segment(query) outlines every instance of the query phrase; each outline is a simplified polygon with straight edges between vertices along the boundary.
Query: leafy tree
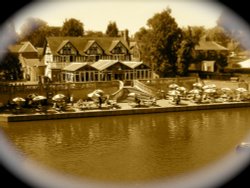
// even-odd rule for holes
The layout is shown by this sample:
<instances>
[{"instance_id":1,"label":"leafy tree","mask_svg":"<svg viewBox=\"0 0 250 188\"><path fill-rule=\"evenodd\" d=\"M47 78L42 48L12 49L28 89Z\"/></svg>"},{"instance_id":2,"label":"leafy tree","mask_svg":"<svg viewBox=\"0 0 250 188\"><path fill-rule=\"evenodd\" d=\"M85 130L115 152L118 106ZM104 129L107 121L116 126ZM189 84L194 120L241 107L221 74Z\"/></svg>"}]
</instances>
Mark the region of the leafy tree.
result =
<instances>
[{"instance_id":1,"label":"leafy tree","mask_svg":"<svg viewBox=\"0 0 250 188\"><path fill-rule=\"evenodd\" d=\"M215 27L210 29L209 28L206 32L207 38L212 41L214 41L223 46L227 47L229 43L231 40L231 38L222 27L218 26Z\"/></svg>"},{"instance_id":2,"label":"leafy tree","mask_svg":"<svg viewBox=\"0 0 250 188\"><path fill-rule=\"evenodd\" d=\"M49 27L46 22L40 19L36 18L28 18L24 24L22 25L21 30L20 37L21 41L30 41L34 46L38 47L42 47L44 43L44 41L49 29Z\"/></svg>"},{"instance_id":3,"label":"leafy tree","mask_svg":"<svg viewBox=\"0 0 250 188\"><path fill-rule=\"evenodd\" d=\"M144 47L142 49L142 58L145 62L149 62L156 72L162 77L169 77L178 75L177 68L177 62L178 56L177 52L181 46L182 36L182 30L178 26L175 20L171 15L171 9L167 8L160 13L155 14L154 16L147 21L148 29L143 29L139 31L144 33L144 35L140 41ZM143 35L139 33L136 33L137 37Z\"/></svg>"},{"instance_id":4,"label":"leafy tree","mask_svg":"<svg viewBox=\"0 0 250 188\"><path fill-rule=\"evenodd\" d=\"M89 30L91 31L86 31L85 34L86 37L103 37L104 35L105 34L100 31L93 31Z\"/></svg>"},{"instance_id":5,"label":"leafy tree","mask_svg":"<svg viewBox=\"0 0 250 188\"><path fill-rule=\"evenodd\" d=\"M116 22L112 22L110 21L107 27L106 31L106 35L110 37L117 37L118 35L118 31L119 31L117 27Z\"/></svg>"},{"instance_id":6,"label":"leafy tree","mask_svg":"<svg viewBox=\"0 0 250 188\"><path fill-rule=\"evenodd\" d=\"M1 59L0 66L0 72L3 72L4 74L5 79L10 81L11 80L17 80L22 79L21 62L20 64L19 59L17 55L12 53L8 52L2 60Z\"/></svg>"},{"instance_id":7,"label":"leafy tree","mask_svg":"<svg viewBox=\"0 0 250 188\"><path fill-rule=\"evenodd\" d=\"M195 52L195 46L199 43L200 39L204 32L205 31L203 27L189 27L186 29L185 27L183 30L183 39L181 43L181 46L178 52L179 58L179 71L180 75L185 76L189 75L188 74L188 70L190 63L196 61Z\"/></svg>"},{"instance_id":8,"label":"leafy tree","mask_svg":"<svg viewBox=\"0 0 250 188\"><path fill-rule=\"evenodd\" d=\"M84 34L84 27L83 23L79 20L72 18L68 19L70 20L67 19L64 21L61 32L62 34L62 36L83 36Z\"/></svg>"}]
</instances>

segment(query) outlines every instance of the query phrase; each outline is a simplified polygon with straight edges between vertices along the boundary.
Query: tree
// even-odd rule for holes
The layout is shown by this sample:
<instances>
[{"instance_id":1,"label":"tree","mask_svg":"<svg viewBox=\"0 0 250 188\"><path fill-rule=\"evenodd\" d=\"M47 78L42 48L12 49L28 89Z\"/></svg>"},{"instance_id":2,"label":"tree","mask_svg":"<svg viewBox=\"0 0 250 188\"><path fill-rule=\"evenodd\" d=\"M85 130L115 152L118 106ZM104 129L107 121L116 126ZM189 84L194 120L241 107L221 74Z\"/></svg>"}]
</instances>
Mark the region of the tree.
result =
<instances>
[{"instance_id":1,"label":"tree","mask_svg":"<svg viewBox=\"0 0 250 188\"><path fill-rule=\"evenodd\" d=\"M215 27L207 30L206 34L208 39L212 41L214 41L223 46L227 47L231 40L231 38L222 27L218 26Z\"/></svg>"},{"instance_id":2,"label":"tree","mask_svg":"<svg viewBox=\"0 0 250 188\"><path fill-rule=\"evenodd\" d=\"M28 18L25 23L21 26L20 40L23 41L29 41L36 47L42 47L44 44L45 38L48 32L49 28L49 27L46 22L40 19L36 18Z\"/></svg>"},{"instance_id":3,"label":"tree","mask_svg":"<svg viewBox=\"0 0 250 188\"><path fill-rule=\"evenodd\" d=\"M178 75L177 68L177 63L178 55L177 53L181 45L182 37L182 30L178 26L175 20L171 15L171 9L167 8L160 13L155 14L154 16L147 21L148 29L145 30L143 29L140 31L145 33L140 42L144 46L142 49L142 58L145 62L149 62L155 71L162 77L169 77ZM141 35L137 33L136 36Z\"/></svg>"},{"instance_id":4,"label":"tree","mask_svg":"<svg viewBox=\"0 0 250 188\"><path fill-rule=\"evenodd\" d=\"M117 27L116 22L112 22L110 21L107 27L106 31L106 35L110 37L117 37L118 35L118 31L119 31Z\"/></svg>"},{"instance_id":5,"label":"tree","mask_svg":"<svg viewBox=\"0 0 250 188\"><path fill-rule=\"evenodd\" d=\"M1 61L0 64L0 72L3 72L4 74L5 80L17 80L22 79L21 63L20 63L17 55L12 53L8 52Z\"/></svg>"},{"instance_id":6,"label":"tree","mask_svg":"<svg viewBox=\"0 0 250 188\"><path fill-rule=\"evenodd\" d=\"M86 31L85 36L88 37L103 37L104 35L105 34L100 31L93 31L89 30L91 31Z\"/></svg>"},{"instance_id":7,"label":"tree","mask_svg":"<svg viewBox=\"0 0 250 188\"><path fill-rule=\"evenodd\" d=\"M70 20L67 19L64 21L61 32L62 34L62 36L75 36L75 37L79 36L83 36L84 34L84 27L83 23L79 20L72 18L68 19Z\"/></svg>"},{"instance_id":8,"label":"tree","mask_svg":"<svg viewBox=\"0 0 250 188\"><path fill-rule=\"evenodd\" d=\"M179 67L178 65L179 70L180 71L178 71L181 76L187 76L188 74L188 70L190 63L194 62L196 60L195 53L195 46L199 43L200 39L204 32L205 31L203 27L189 27L186 29L185 27L183 30L183 39L181 43L181 46L178 52L179 58Z\"/></svg>"}]
</instances>

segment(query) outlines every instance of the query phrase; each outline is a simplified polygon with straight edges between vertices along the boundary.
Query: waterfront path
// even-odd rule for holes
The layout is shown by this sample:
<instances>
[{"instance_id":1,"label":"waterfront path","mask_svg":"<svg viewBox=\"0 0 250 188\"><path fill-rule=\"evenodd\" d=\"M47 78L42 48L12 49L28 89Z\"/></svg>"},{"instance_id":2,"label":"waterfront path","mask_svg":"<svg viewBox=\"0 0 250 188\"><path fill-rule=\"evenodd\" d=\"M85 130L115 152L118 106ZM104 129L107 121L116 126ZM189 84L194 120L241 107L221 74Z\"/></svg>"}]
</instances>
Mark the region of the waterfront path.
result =
<instances>
[{"instance_id":1,"label":"waterfront path","mask_svg":"<svg viewBox=\"0 0 250 188\"><path fill-rule=\"evenodd\" d=\"M45 120L56 119L79 118L93 117L110 116L126 115L143 114L156 113L177 112L186 111L205 110L216 109L231 108L235 108L250 107L250 101L244 102L232 102L214 103L198 104L188 100L181 100L181 104L177 105L173 103L169 100L161 99L156 101L157 105L148 107L144 106L136 107L128 103L117 103L120 107L119 109L109 108L104 107L100 109L96 108L92 109L77 110L72 107L68 105L70 110L63 111L59 112L51 109L46 112L48 113L40 112L29 114L0 114L0 121L5 122L30 121Z\"/></svg>"}]
</instances>

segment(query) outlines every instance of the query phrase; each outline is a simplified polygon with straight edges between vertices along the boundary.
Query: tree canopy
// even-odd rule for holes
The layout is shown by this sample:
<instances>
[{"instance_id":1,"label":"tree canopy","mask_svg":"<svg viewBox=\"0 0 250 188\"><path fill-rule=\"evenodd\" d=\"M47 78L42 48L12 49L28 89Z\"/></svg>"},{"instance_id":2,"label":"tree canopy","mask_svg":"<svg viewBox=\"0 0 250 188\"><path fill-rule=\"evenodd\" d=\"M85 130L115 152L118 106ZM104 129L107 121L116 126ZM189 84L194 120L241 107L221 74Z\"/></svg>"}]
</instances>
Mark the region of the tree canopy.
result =
<instances>
[{"instance_id":1,"label":"tree canopy","mask_svg":"<svg viewBox=\"0 0 250 188\"><path fill-rule=\"evenodd\" d=\"M112 22L110 21L107 27L106 31L106 35L110 37L117 37L118 35L118 31L119 31L117 27L116 22Z\"/></svg>"},{"instance_id":2,"label":"tree canopy","mask_svg":"<svg viewBox=\"0 0 250 188\"><path fill-rule=\"evenodd\" d=\"M84 26L82 22L81 21L74 18L69 18L71 19L66 19L63 24L61 31L62 36L75 36L75 37L79 36L83 36L84 34Z\"/></svg>"},{"instance_id":3,"label":"tree canopy","mask_svg":"<svg viewBox=\"0 0 250 188\"><path fill-rule=\"evenodd\" d=\"M5 80L11 81L12 80L17 80L22 79L21 63L20 62L17 55L12 53L8 52L1 61L0 64L0 72L4 73L3 74L2 76L6 79Z\"/></svg>"},{"instance_id":4,"label":"tree canopy","mask_svg":"<svg viewBox=\"0 0 250 188\"><path fill-rule=\"evenodd\" d=\"M178 63L178 71L181 76L187 76L188 74L188 70L190 63L194 62L196 61L195 46L199 43L200 39L204 33L205 29L202 27L189 27L187 28L183 28L183 40L182 40L180 49L178 51L179 60Z\"/></svg>"},{"instance_id":5,"label":"tree canopy","mask_svg":"<svg viewBox=\"0 0 250 188\"><path fill-rule=\"evenodd\" d=\"M36 18L28 18L25 23L21 26L20 40L23 41L30 41L34 46L38 47L42 47L44 43L46 35L47 35L49 28L49 27L46 22L40 19Z\"/></svg>"},{"instance_id":6,"label":"tree canopy","mask_svg":"<svg viewBox=\"0 0 250 188\"><path fill-rule=\"evenodd\" d=\"M178 56L177 52L181 46L182 36L182 30L178 26L175 20L171 15L171 9L167 8L160 13L155 14L152 18L150 18L147 22L148 29L142 28L135 36L140 39L139 42L141 42L141 49L144 62L150 62L151 66L161 77L167 77L176 76L178 72L177 71L177 62Z\"/></svg>"}]
</instances>

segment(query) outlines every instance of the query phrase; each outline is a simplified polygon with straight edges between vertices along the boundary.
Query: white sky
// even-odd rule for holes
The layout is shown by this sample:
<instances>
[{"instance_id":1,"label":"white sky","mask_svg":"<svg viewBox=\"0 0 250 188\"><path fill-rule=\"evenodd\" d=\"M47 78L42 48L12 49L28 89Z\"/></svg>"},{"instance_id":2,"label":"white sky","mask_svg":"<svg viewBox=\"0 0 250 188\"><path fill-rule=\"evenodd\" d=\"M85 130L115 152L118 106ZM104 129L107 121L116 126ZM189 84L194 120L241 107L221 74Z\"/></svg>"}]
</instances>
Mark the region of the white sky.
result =
<instances>
[{"instance_id":1,"label":"white sky","mask_svg":"<svg viewBox=\"0 0 250 188\"><path fill-rule=\"evenodd\" d=\"M21 26L27 17L37 17L47 22L51 26L62 26L66 18L75 18L83 22L85 31L88 30L100 31L105 32L109 21L115 21L119 30L129 29L130 34L133 34L141 28L141 27L146 26L147 20L153 16L156 13L160 12L168 7L172 9L172 15L180 27L187 26L197 26L214 27L218 18L222 11L223 6L213 1L191 0L115 0L111 0L107 1L103 0L52 0L48 1L39 1L21 10L14 18L16 29L19 32Z\"/></svg>"}]
</instances>

